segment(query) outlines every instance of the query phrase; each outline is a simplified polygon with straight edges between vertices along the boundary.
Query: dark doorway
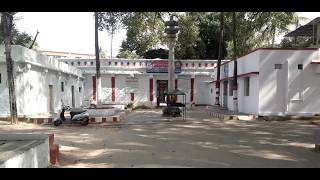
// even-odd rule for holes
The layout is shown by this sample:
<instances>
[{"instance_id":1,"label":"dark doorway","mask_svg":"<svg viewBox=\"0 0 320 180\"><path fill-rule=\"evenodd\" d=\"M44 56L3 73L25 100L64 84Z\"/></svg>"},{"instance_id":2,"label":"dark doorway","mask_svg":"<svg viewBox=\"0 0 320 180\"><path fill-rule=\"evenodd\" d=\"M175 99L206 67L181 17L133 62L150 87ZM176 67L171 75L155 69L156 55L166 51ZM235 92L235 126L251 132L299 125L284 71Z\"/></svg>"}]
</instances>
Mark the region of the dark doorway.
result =
<instances>
[{"instance_id":1,"label":"dark doorway","mask_svg":"<svg viewBox=\"0 0 320 180\"><path fill-rule=\"evenodd\" d=\"M228 103L228 81L224 81L223 84L223 107L227 107Z\"/></svg>"},{"instance_id":2,"label":"dark doorway","mask_svg":"<svg viewBox=\"0 0 320 180\"><path fill-rule=\"evenodd\" d=\"M74 86L71 86L71 93L72 103L72 107L75 107L75 103L74 90Z\"/></svg>"},{"instance_id":3,"label":"dark doorway","mask_svg":"<svg viewBox=\"0 0 320 180\"><path fill-rule=\"evenodd\" d=\"M157 106L160 106L160 103L166 103L165 100L165 93L167 92L168 88L168 80L157 80Z\"/></svg>"}]
</instances>

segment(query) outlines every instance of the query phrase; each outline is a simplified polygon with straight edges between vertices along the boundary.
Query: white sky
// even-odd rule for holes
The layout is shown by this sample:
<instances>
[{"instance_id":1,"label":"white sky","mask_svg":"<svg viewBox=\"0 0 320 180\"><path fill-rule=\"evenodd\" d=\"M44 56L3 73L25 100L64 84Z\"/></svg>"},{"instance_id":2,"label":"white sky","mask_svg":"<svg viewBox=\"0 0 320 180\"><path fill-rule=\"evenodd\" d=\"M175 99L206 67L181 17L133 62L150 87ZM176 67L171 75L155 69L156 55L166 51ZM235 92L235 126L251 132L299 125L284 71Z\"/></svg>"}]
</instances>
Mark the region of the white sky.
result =
<instances>
[{"instance_id":1,"label":"white sky","mask_svg":"<svg viewBox=\"0 0 320 180\"><path fill-rule=\"evenodd\" d=\"M40 32L37 38L37 42L39 45L41 50L62 51L94 54L94 18L92 12L20 12L16 14L23 19L17 21L17 27L20 31L24 31L31 35L35 36L37 30ZM113 49L113 56L117 55L119 51L122 40L125 39L125 35L126 31L122 29L114 36ZM104 32L99 32L99 44L103 50L107 50L107 55L110 56L110 38L105 30ZM307 17L311 20L317 17L320 17L320 12L300 12L299 16ZM276 39L276 42L280 42L282 38L281 36ZM302 22L303 25L310 21Z\"/></svg>"},{"instance_id":2,"label":"white sky","mask_svg":"<svg viewBox=\"0 0 320 180\"><path fill-rule=\"evenodd\" d=\"M85 53L94 54L95 50L94 47L94 18L92 12L20 12L15 15L23 18L16 23L17 27L20 31L25 31L34 37L38 29L39 33L37 38L37 42L39 45L41 50L62 51L70 52ZM107 54L110 55L110 38L106 31L100 32L99 33L99 46L101 46L103 50L107 50ZM113 47L113 56L117 55L122 41L125 37L126 30L121 30L114 36Z\"/></svg>"}]
</instances>

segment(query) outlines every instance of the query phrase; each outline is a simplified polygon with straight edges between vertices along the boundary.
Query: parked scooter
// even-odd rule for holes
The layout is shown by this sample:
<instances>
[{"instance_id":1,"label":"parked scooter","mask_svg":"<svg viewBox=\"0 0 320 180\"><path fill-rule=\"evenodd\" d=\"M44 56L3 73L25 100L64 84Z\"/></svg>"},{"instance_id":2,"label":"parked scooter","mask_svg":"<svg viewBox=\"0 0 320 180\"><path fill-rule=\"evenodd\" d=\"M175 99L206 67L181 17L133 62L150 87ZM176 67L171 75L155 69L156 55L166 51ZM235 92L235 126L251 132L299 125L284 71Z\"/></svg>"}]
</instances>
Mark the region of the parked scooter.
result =
<instances>
[{"instance_id":1,"label":"parked scooter","mask_svg":"<svg viewBox=\"0 0 320 180\"><path fill-rule=\"evenodd\" d=\"M53 124L56 126L58 126L64 123L70 124L73 123L78 123L85 126L89 124L89 113L85 110L81 108L70 108L70 106L63 106L60 115L60 117L55 120L54 120ZM70 112L70 117L65 117L65 112Z\"/></svg>"}]
</instances>

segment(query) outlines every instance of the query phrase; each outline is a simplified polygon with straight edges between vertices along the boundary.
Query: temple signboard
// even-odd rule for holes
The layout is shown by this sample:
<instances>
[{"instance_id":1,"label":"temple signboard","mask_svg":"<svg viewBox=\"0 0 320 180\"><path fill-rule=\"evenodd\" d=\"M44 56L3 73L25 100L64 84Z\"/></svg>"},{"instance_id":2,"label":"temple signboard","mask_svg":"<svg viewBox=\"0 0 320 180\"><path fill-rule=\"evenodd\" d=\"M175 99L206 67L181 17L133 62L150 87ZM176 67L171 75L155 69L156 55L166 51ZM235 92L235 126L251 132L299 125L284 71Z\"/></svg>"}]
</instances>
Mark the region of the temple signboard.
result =
<instances>
[{"instance_id":1,"label":"temple signboard","mask_svg":"<svg viewBox=\"0 0 320 180\"><path fill-rule=\"evenodd\" d=\"M146 61L146 72L149 73L168 73L168 60L150 60ZM181 65L182 65L181 61L175 61L175 73L181 73Z\"/></svg>"}]
</instances>

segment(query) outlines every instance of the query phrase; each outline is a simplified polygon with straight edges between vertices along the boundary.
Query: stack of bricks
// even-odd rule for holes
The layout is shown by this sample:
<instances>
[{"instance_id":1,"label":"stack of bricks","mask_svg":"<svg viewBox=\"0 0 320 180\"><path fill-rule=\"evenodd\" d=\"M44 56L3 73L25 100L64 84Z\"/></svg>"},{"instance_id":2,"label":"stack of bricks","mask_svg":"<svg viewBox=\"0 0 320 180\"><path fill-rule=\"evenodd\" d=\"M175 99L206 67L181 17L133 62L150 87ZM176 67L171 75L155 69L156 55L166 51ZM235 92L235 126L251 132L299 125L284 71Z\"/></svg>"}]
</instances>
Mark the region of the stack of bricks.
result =
<instances>
[{"instance_id":1,"label":"stack of bricks","mask_svg":"<svg viewBox=\"0 0 320 180\"><path fill-rule=\"evenodd\" d=\"M117 116L103 117L91 117L90 119L90 123L113 123L120 122L120 115L115 115Z\"/></svg>"},{"instance_id":2,"label":"stack of bricks","mask_svg":"<svg viewBox=\"0 0 320 180\"><path fill-rule=\"evenodd\" d=\"M23 122L37 124L52 124L53 120L53 118L49 117L47 118L22 118L18 120L21 122Z\"/></svg>"},{"instance_id":3,"label":"stack of bricks","mask_svg":"<svg viewBox=\"0 0 320 180\"><path fill-rule=\"evenodd\" d=\"M50 157L50 164L53 165L58 165L59 161L59 146L58 144L54 144L54 134L50 134L49 137L49 141Z\"/></svg>"},{"instance_id":4,"label":"stack of bricks","mask_svg":"<svg viewBox=\"0 0 320 180\"><path fill-rule=\"evenodd\" d=\"M124 119L124 117L125 113L123 112L122 114L113 116L105 117L90 117L90 119L89 123L93 124L106 123L115 123L119 122ZM27 123L40 124L46 124L48 125L53 123L53 118L30 118L25 120Z\"/></svg>"}]
</instances>

